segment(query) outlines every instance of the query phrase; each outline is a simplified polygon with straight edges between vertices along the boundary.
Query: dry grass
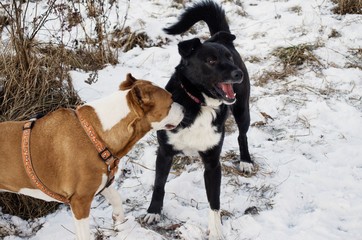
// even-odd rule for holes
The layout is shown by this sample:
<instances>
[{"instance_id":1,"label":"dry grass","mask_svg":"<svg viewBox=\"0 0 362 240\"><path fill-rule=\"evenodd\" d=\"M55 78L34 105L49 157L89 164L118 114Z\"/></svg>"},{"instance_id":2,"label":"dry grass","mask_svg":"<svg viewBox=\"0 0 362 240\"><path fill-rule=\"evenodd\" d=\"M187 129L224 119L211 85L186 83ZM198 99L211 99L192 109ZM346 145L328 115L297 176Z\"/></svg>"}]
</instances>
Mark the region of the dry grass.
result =
<instances>
[{"instance_id":1,"label":"dry grass","mask_svg":"<svg viewBox=\"0 0 362 240\"><path fill-rule=\"evenodd\" d=\"M10 19L8 16L4 15L0 15L0 34L1 34L5 27L9 25L11 20Z\"/></svg>"},{"instance_id":2,"label":"dry grass","mask_svg":"<svg viewBox=\"0 0 362 240\"><path fill-rule=\"evenodd\" d=\"M240 158L239 154L234 151L230 150L220 157L220 161L221 161L223 175L228 176L233 176L250 177L255 176L259 170L259 166L255 163L253 172L247 174L241 171L238 165L239 165Z\"/></svg>"},{"instance_id":3,"label":"dry grass","mask_svg":"<svg viewBox=\"0 0 362 240\"><path fill-rule=\"evenodd\" d=\"M337 5L334 9L334 13L345 15L343 14L362 14L362 0L332 0L333 2L337 4Z\"/></svg>"},{"instance_id":4,"label":"dry grass","mask_svg":"<svg viewBox=\"0 0 362 240\"><path fill-rule=\"evenodd\" d=\"M297 70L293 67L288 67L281 70L277 70L265 71L262 75L257 78L255 85L258 86L263 86L269 82L271 80L282 80L288 77L289 76L296 74Z\"/></svg>"},{"instance_id":5,"label":"dry grass","mask_svg":"<svg viewBox=\"0 0 362 240\"><path fill-rule=\"evenodd\" d=\"M257 79L256 84L258 86L262 86L266 84L270 80L282 80L288 77L288 76L295 75L298 71L300 67L305 64L316 66L320 66L322 65L315 55L313 54L313 50L320 46L314 45L301 44L297 45L288 47L282 47L275 49L272 53L273 56L277 57L279 61L278 63L282 65L282 70L278 70L266 71Z\"/></svg>"},{"instance_id":6,"label":"dry grass","mask_svg":"<svg viewBox=\"0 0 362 240\"><path fill-rule=\"evenodd\" d=\"M349 49L348 53L349 55L349 62L346 66L346 67L351 68L357 68L362 69L362 48L355 48L353 49Z\"/></svg>"},{"instance_id":7,"label":"dry grass","mask_svg":"<svg viewBox=\"0 0 362 240\"><path fill-rule=\"evenodd\" d=\"M291 7L288 9L290 12L293 12L297 14L297 15L301 15L302 11L302 7L298 5Z\"/></svg>"},{"instance_id":8,"label":"dry grass","mask_svg":"<svg viewBox=\"0 0 362 240\"><path fill-rule=\"evenodd\" d=\"M21 195L9 193L1 193L0 198L0 202L1 212L5 214L15 215L25 220L29 220L44 216L54 212L59 208L60 203L51 202L47 202L33 198L28 197L24 195Z\"/></svg>"},{"instance_id":9,"label":"dry grass","mask_svg":"<svg viewBox=\"0 0 362 240\"><path fill-rule=\"evenodd\" d=\"M238 129L234 118L230 113L225 123L225 133L228 134L232 134L238 131Z\"/></svg>"},{"instance_id":10,"label":"dry grass","mask_svg":"<svg viewBox=\"0 0 362 240\"><path fill-rule=\"evenodd\" d=\"M276 56L280 60L283 65L284 68L287 68L289 66L299 66L305 63L318 62L318 61L312 52L315 48L315 46L313 45L302 44L298 45L289 47L280 47L273 51L272 55Z\"/></svg>"},{"instance_id":11,"label":"dry grass","mask_svg":"<svg viewBox=\"0 0 362 240\"><path fill-rule=\"evenodd\" d=\"M0 93L0 113L1 117L0 121L15 120L23 120L27 119L31 116L40 113L46 113L54 110L60 107L74 107L80 103L80 99L74 89L68 72L70 68L65 67L63 59L64 55L59 54L49 55L43 55L37 51L32 52L32 49L27 49L27 67L22 63L18 55L12 55L11 52L2 52L0 55L0 76L3 81L1 82L2 90ZM12 46L8 46L8 49L12 49Z\"/></svg>"},{"instance_id":12,"label":"dry grass","mask_svg":"<svg viewBox=\"0 0 362 240\"><path fill-rule=\"evenodd\" d=\"M150 47L160 47L169 43L170 39L166 38L164 39L160 37L154 41L151 40L148 35L144 32L136 32L132 31L130 27L126 27L123 29L116 29L111 33L112 37L112 39L110 43L113 48L118 48L123 50L123 52L126 52L138 46L142 49Z\"/></svg>"},{"instance_id":13,"label":"dry grass","mask_svg":"<svg viewBox=\"0 0 362 240\"><path fill-rule=\"evenodd\" d=\"M190 156L178 155L173 158L172 168L172 172L177 175L179 175L185 170L187 165L191 165L192 163L199 162L201 163L201 159L199 157L195 156Z\"/></svg>"},{"instance_id":14,"label":"dry grass","mask_svg":"<svg viewBox=\"0 0 362 240\"><path fill-rule=\"evenodd\" d=\"M330 38L337 38L342 36L336 29L332 29L330 34L327 36Z\"/></svg>"}]
</instances>

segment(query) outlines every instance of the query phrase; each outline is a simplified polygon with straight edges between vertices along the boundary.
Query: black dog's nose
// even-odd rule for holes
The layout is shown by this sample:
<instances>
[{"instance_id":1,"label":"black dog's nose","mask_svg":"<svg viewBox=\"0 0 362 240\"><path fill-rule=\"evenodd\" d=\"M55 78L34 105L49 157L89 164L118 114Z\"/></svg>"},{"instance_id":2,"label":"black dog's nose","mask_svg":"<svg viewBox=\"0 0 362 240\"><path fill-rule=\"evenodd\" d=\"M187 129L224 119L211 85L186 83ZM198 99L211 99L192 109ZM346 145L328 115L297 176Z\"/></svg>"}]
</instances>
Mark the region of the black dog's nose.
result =
<instances>
[{"instance_id":1,"label":"black dog's nose","mask_svg":"<svg viewBox=\"0 0 362 240\"><path fill-rule=\"evenodd\" d=\"M231 78L234 80L241 80L243 77L243 72L240 70L235 70L231 72Z\"/></svg>"}]
</instances>

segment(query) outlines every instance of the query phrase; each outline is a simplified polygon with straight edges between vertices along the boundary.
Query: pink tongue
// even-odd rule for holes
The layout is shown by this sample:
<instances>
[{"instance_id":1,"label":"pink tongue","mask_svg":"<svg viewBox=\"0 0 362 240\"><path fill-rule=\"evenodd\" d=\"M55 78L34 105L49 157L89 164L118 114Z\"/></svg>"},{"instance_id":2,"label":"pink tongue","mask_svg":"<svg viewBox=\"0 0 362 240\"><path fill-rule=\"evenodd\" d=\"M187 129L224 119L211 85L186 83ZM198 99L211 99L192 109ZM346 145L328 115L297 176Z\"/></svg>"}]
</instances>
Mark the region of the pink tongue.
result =
<instances>
[{"instance_id":1,"label":"pink tongue","mask_svg":"<svg viewBox=\"0 0 362 240\"><path fill-rule=\"evenodd\" d=\"M229 84L221 83L220 86L223 91L229 99L234 99L235 97L235 95L231 84Z\"/></svg>"}]
</instances>

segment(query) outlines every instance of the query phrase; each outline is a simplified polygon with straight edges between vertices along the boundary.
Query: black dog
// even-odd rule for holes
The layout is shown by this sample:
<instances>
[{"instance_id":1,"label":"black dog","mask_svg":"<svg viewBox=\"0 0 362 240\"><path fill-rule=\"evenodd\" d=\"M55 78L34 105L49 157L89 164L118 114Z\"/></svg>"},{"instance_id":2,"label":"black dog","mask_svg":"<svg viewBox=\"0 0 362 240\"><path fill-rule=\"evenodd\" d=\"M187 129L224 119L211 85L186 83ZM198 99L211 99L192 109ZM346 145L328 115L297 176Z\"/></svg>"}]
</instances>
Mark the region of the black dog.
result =
<instances>
[{"instance_id":1,"label":"black dog","mask_svg":"<svg viewBox=\"0 0 362 240\"><path fill-rule=\"evenodd\" d=\"M204 178L207 195L211 210L209 216L209 239L221 239L220 200L221 168L219 160L224 138L224 125L230 108L233 114L239 130L240 167L242 171L251 172L254 166L249 154L246 134L250 123L249 104L250 84L247 70L240 56L233 45L234 36L230 32L224 11L221 7L212 1L207 0L195 4L184 12L177 23L165 29L168 34L179 34L185 32L197 22L202 20L206 22L212 37L203 43L197 38L181 42L178 45L181 61L177 67L175 72L165 88L172 93L174 101L184 106L186 110L185 116L181 124L175 129L171 131L157 131L159 146L156 163L156 173L152 200L145 219L149 223L159 220L165 192L164 188L171 166L173 157L180 153L188 154L189 152L199 154L205 166Z\"/></svg>"}]
</instances>

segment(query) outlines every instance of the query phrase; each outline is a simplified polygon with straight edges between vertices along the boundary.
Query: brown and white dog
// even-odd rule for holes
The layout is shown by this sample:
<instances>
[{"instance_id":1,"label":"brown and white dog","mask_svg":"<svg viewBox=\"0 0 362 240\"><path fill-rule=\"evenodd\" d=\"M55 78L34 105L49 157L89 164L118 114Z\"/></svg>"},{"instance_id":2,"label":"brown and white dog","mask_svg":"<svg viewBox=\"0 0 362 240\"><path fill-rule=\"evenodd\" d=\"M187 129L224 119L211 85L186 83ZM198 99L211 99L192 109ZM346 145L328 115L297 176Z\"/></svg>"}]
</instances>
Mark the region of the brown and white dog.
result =
<instances>
[{"instance_id":1,"label":"brown and white dog","mask_svg":"<svg viewBox=\"0 0 362 240\"><path fill-rule=\"evenodd\" d=\"M81 106L77 109L77 113L71 109L59 109L37 120L31 130L31 140L29 146L33 168L39 180L54 193L64 197L70 204L75 222L77 240L90 239L89 218L91 203L97 193L101 192L112 206L115 225L124 222L124 215L121 198L118 192L111 186L104 188L108 179L109 168L102 160L93 143L81 124L79 115L88 122L101 140L116 157L121 158L130 150L135 143L151 130L171 129L177 126L183 118L183 108L173 101L170 93L146 80L138 80L128 74L126 80L121 84L118 91L109 96ZM0 122L0 190L23 194L48 201L58 201L37 188L34 183L29 177L23 163L24 153L21 147L24 122L18 121Z\"/></svg>"}]
</instances>

